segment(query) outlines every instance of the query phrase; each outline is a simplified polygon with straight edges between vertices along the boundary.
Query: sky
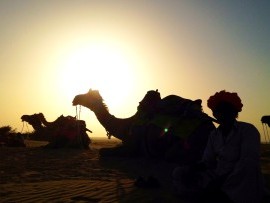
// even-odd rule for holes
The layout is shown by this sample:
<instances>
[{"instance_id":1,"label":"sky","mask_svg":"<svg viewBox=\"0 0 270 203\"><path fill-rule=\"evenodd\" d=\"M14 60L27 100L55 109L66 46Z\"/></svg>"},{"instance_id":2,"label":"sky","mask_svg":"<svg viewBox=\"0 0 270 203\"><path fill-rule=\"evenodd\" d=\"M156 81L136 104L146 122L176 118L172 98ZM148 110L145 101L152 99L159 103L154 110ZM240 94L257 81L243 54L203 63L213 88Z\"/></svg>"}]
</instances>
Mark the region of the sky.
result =
<instances>
[{"instance_id":1,"label":"sky","mask_svg":"<svg viewBox=\"0 0 270 203\"><path fill-rule=\"evenodd\" d=\"M1 95L0 106L0 126L10 125L19 132L33 130L31 126L25 127L21 121L20 116L42 112L49 122L63 114L63 116L80 114L80 119L87 121L87 127L94 132L89 137L102 136L106 137L106 132L90 109L82 108L80 112L71 104L75 95L87 92L90 88L99 90L109 108L110 113L121 119L135 114L139 102L149 90L159 90L162 97L173 94L193 100L202 99L204 112L213 116L207 105L207 99L216 92L223 90L238 93L244 106L237 120L249 122L255 125L261 133L262 141L264 140L263 128L260 120L263 115L270 115L270 11L270 1L266 0L215 0L146 0L126 1L58 0L0 0L0 91Z\"/></svg>"}]
</instances>

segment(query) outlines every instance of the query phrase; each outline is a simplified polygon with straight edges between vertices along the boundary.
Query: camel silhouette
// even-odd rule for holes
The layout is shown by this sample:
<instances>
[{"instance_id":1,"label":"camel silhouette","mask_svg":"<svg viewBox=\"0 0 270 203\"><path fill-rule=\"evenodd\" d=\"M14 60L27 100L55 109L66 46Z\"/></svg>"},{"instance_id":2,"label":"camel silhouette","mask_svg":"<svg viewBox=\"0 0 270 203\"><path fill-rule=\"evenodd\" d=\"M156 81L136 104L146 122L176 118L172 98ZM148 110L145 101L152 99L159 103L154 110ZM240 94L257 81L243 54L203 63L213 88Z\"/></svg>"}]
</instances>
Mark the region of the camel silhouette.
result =
<instances>
[{"instance_id":1,"label":"camel silhouette","mask_svg":"<svg viewBox=\"0 0 270 203\"><path fill-rule=\"evenodd\" d=\"M262 116L261 121L263 126L263 130L265 138L265 141L270 143L270 138L267 127L267 124L269 128L270 126L270 115L264 115L266 116Z\"/></svg>"},{"instance_id":2,"label":"camel silhouette","mask_svg":"<svg viewBox=\"0 0 270 203\"><path fill-rule=\"evenodd\" d=\"M127 118L118 118L108 112L109 110L98 90L89 90L86 94L82 94L75 96L72 102L74 106L81 105L89 109L94 112L98 120L107 132L107 135L116 137L121 140L126 149L133 150L138 154L138 150L151 156L170 156L167 154L182 154L182 156L188 157L181 152L176 152L178 148L184 149L184 144L186 148L192 149L195 155L193 161L198 158L206 144L210 131L214 129L213 120L206 114L202 112L201 100L196 100L194 101L180 97L176 95L170 95L161 99L160 94L158 91L151 90L147 92L144 98L140 101L135 114ZM187 140L192 147L188 146L186 142ZM192 157L191 153L189 157Z\"/></svg>"},{"instance_id":3,"label":"camel silhouette","mask_svg":"<svg viewBox=\"0 0 270 203\"><path fill-rule=\"evenodd\" d=\"M268 116L262 116L261 121L263 124L267 124L270 128L270 115L266 115Z\"/></svg>"},{"instance_id":4,"label":"camel silhouette","mask_svg":"<svg viewBox=\"0 0 270 203\"><path fill-rule=\"evenodd\" d=\"M80 145L84 148L88 148L91 141L86 132L92 132L91 130L87 129L85 121L81 120L76 120L76 118L71 116L65 116L61 115L55 120L51 122L47 121L42 112L37 114L29 115L24 115L21 117L22 121L25 121L31 125L34 129L34 134L33 139L37 138L38 140L42 140L49 141L48 147L54 148L67 147L79 147Z\"/></svg>"},{"instance_id":5,"label":"camel silhouette","mask_svg":"<svg viewBox=\"0 0 270 203\"><path fill-rule=\"evenodd\" d=\"M45 127L42 124L41 120L40 122L40 112L39 114L27 115L22 115L21 118L22 122L26 122L32 126L35 131L39 131L43 129Z\"/></svg>"},{"instance_id":6,"label":"camel silhouette","mask_svg":"<svg viewBox=\"0 0 270 203\"><path fill-rule=\"evenodd\" d=\"M62 115L58 117L55 121L51 122L47 121L43 113L39 113L37 117L38 117L39 121L46 127L51 128L55 128L59 127L64 126L67 124L71 124L75 125L76 124L80 128L91 133L93 132L87 128L86 129L86 125L85 121L81 120L76 120L76 117L68 116L66 116L66 117Z\"/></svg>"},{"instance_id":7,"label":"camel silhouette","mask_svg":"<svg viewBox=\"0 0 270 203\"><path fill-rule=\"evenodd\" d=\"M140 110L142 110L147 111L145 110L151 111L151 104L155 102L153 98L145 97L144 102L140 102L140 106L138 108L138 112L132 116L127 118L116 118L114 115L110 114L109 110L103 99L100 94L98 90L92 90L90 89L88 93L75 96L75 97L72 102L74 106L79 105L81 105L87 108L94 112L98 120L105 129L109 138L112 135L117 138L123 141L123 142L127 141L130 129L136 120L138 120L141 115L140 114ZM158 100L161 98L157 98ZM152 92L148 93L151 94Z\"/></svg>"}]
</instances>

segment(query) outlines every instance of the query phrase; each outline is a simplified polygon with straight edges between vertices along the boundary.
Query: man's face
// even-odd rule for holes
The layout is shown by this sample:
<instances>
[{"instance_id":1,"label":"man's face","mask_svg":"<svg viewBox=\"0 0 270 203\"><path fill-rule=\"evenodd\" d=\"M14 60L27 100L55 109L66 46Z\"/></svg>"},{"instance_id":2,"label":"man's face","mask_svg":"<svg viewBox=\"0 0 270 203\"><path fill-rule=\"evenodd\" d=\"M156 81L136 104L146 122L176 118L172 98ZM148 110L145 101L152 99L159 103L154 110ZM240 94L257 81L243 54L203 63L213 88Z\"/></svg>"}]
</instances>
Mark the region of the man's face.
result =
<instances>
[{"instance_id":1,"label":"man's face","mask_svg":"<svg viewBox=\"0 0 270 203\"><path fill-rule=\"evenodd\" d=\"M220 103L213 111L213 116L217 119L220 124L229 124L234 122L237 116L237 112L236 111L231 104L227 103Z\"/></svg>"}]
</instances>

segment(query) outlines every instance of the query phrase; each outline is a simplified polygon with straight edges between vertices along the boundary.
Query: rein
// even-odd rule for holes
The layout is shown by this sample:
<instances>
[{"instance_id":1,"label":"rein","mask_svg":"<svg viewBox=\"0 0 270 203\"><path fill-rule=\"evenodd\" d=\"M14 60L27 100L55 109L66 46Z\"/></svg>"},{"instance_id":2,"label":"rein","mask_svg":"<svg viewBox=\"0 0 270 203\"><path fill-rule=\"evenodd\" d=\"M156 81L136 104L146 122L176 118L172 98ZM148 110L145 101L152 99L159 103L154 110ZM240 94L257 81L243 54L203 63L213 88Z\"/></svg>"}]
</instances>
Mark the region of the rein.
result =
<instances>
[{"instance_id":1,"label":"rein","mask_svg":"<svg viewBox=\"0 0 270 203\"><path fill-rule=\"evenodd\" d=\"M80 119L81 109L81 105L79 105L79 111L76 104L76 118L77 132L78 138L79 136L79 141L81 145L83 144L82 141L82 137L80 136L82 136L80 132L81 132L79 121Z\"/></svg>"},{"instance_id":2,"label":"rein","mask_svg":"<svg viewBox=\"0 0 270 203\"><path fill-rule=\"evenodd\" d=\"M25 121L23 121L23 125L21 131L21 133L23 133ZM28 133L29 133L28 125L26 121L27 134Z\"/></svg>"},{"instance_id":3,"label":"rein","mask_svg":"<svg viewBox=\"0 0 270 203\"><path fill-rule=\"evenodd\" d=\"M76 104L76 120L80 120L81 106L80 104L79 106L79 111Z\"/></svg>"},{"instance_id":4,"label":"rein","mask_svg":"<svg viewBox=\"0 0 270 203\"><path fill-rule=\"evenodd\" d=\"M24 122L23 120L23 125L21 131L22 134L24 127Z\"/></svg>"}]
</instances>

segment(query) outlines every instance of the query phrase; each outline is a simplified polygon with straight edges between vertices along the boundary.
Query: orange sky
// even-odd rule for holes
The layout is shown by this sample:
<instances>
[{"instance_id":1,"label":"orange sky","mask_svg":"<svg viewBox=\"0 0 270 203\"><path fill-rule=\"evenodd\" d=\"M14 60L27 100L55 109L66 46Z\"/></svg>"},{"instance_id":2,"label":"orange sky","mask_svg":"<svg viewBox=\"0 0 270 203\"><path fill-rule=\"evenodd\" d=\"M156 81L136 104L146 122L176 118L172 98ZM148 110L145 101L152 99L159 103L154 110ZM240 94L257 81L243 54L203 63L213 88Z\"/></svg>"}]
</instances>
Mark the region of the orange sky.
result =
<instances>
[{"instance_id":1,"label":"orange sky","mask_svg":"<svg viewBox=\"0 0 270 203\"><path fill-rule=\"evenodd\" d=\"M0 126L10 125L20 131L22 127L21 115L42 112L50 122L62 114L75 116L76 112L71 102L75 95L86 92L90 88L99 89L112 114L118 117L128 117L135 113L138 103L149 89L159 89L162 97L172 94L191 99L202 99L204 111L211 115L206 103L208 97L217 91L224 90L238 92L244 103L244 107L238 119L253 123L263 135L260 120L261 116L270 114L269 80L270 76L269 62L269 15L266 8L270 5L265 0L257 4L216 1L216 3L193 1L120 1L45 1L17 0L11 1L5 0L0 2L0 24L1 28L0 45L0 67L1 115ZM93 113L83 107L80 118L87 121L87 127L94 132L91 136L105 136L106 132L96 119Z\"/></svg>"}]
</instances>

